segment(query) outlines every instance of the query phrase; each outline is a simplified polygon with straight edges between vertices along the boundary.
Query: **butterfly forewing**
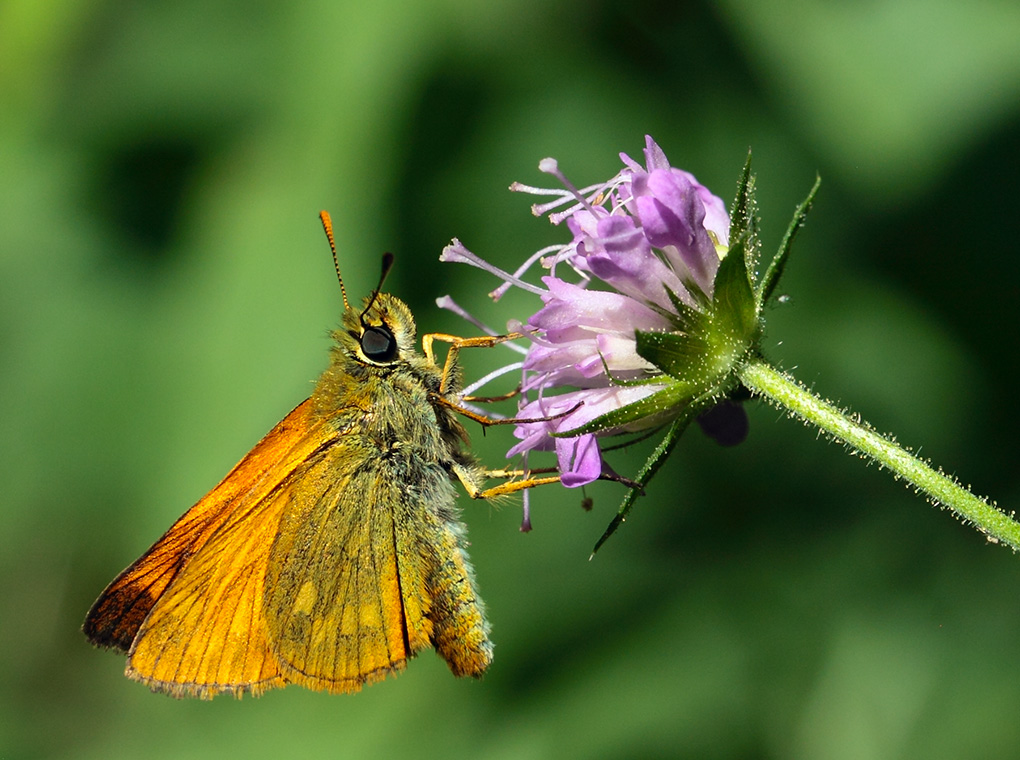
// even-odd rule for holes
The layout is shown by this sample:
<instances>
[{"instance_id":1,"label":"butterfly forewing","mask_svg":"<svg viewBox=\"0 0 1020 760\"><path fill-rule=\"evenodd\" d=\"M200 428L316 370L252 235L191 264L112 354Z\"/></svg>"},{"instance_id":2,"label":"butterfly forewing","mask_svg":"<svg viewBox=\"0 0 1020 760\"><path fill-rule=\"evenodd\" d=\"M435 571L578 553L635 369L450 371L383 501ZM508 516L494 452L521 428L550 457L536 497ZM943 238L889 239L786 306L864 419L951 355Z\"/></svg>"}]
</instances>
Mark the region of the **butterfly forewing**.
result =
<instances>
[{"instance_id":1,"label":"butterfly forewing","mask_svg":"<svg viewBox=\"0 0 1020 760\"><path fill-rule=\"evenodd\" d=\"M94 643L129 650L128 674L156 688L180 695L208 695L225 690L243 690L279 676L267 660L269 652L262 625L257 625L261 609L261 593L254 593L263 582L265 562L287 501L281 497L316 453L328 448L337 436L333 430L316 422L310 399L297 407L262 440L218 486L176 522L156 544L107 588L89 613L83 629Z\"/></svg>"},{"instance_id":2,"label":"butterfly forewing","mask_svg":"<svg viewBox=\"0 0 1020 760\"><path fill-rule=\"evenodd\" d=\"M303 457L318 444L310 436L312 402L310 398L297 407L269 432L220 483L184 515L139 559L116 578L93 605L83 626L84 633L96 645L113 647L128 651L140 627L156 601L181 570L188 559L215 533L237 508L240 502L257 503L264 498L288 475L303 464Z\"/></svg>"}]
</instances>

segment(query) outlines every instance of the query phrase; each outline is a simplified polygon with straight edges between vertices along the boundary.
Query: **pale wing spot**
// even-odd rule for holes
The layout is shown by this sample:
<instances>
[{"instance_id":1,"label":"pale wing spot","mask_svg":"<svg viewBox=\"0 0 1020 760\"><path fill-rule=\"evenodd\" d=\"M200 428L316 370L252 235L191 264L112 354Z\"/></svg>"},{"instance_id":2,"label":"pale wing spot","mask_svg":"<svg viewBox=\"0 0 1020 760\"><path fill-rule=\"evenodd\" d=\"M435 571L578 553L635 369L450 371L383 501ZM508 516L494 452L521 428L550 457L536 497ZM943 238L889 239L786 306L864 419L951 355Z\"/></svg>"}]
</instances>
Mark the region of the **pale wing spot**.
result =
<instances>
[{"instance_id":1,"label":"pale wing spot","mask_svg":"<svg viewBox=\"0 0 1020 760\"><path fill-rule=\"evenodd\" d=\"M326 636L329 631L325 620L320 619L312 620L312 631L309 649L313 649L322 647L325 640Z\"/></svg>"},{"instance_id":2,"label":"pale wing spot","mask_svg":"<svg viewBox=\"0 0 1020 760\"><path fill-rule=\"evenodd\" d=\"M360 622L362 627L374 629L382 629L383 623L379 609L376 605L367 604L360 609Z\"/></svg>"},{"instance_id":3,"label":"pale wing spot","mask_svg":"<svg viewBox=\"0 0 1020 760\"><path fill-rule=\"evenodd\" d=\"M339 629L340 633L348 636L357 634L359 626L359 615L356 603L349 603L343 607Z\"/></svg>"},{"instance_id":4,"label":"pale wing spot","mask_svg":"<svg viewBox=\"0 0 1020 760\"><path fill-rule=\"evenodd\" d=\"M298 594L292 609L294 614L300 614L311 615L317 596L317 590L315 584L311 581L306 581L302 586Z\"/></svg>"}]
</instances>

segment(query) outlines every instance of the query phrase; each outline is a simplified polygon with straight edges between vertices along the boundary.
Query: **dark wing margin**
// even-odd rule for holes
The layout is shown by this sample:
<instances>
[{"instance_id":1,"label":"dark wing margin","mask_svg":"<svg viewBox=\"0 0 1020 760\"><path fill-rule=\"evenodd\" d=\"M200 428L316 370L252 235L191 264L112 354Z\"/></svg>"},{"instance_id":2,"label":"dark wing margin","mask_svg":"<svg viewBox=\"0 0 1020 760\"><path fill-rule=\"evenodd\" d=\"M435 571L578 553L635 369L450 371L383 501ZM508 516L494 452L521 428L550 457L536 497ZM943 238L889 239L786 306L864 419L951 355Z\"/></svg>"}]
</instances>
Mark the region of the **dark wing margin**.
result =
<instances>
[{"instance_id":1,"label":"dark wing margin","mask_svg":"<svg viewBox=\"0 0 1020 760\"><path fill-rule=\"evenodd\" d=\"M334 444L339 434L319 421L310 399L304 401L262 439L220 483L184 515L148 551L110 584L89 612L82 630L94 644L130 652L128 675L176 696L190 695L205 696L225 690L246 690L243 680L260 668L235 667L243 682L238 683L229 667L221 667L212 675L226 680L207 684L200 680L211 674L194 663L203 661L194 648L203 645L195 638L203 635L234 640L234 648L259 645L256 639L246 640L243 631L265 625L261 618L261 594L252 606L251 597L263 582L266 558L286 504L291 482L309 460ZM181 660L172 668L173 658Z\"/></svg>"}]
</instances>

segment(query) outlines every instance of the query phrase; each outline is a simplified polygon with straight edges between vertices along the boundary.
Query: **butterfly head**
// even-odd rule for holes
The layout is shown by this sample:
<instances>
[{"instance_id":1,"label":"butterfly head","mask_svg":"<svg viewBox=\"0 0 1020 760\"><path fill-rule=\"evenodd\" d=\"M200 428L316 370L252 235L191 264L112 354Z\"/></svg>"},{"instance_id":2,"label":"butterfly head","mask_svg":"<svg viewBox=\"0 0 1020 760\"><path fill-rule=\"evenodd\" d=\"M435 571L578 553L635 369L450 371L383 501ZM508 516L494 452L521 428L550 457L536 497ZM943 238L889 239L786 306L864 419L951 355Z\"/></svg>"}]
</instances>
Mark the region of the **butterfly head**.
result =
<instances>
[{"instance_id":1,"label":"butterfly head","mask_svg":"<svg viewBox=\"0 0 1020 760\"><path fill-rule=\"evenodd\" d=\"M337 336L342 348L346 348L359 363L372 366L386 367L407 361L415 352L416 326L410 310L400 299L386 293L378 293L366 299L361 311L350 308L345 309L342 329Z\"/></svg>"},{"instance_id":2,"label":"butterfly head","mask_svg":"<svg viewBox=\"0 0 1020 760\"><path fill-rule=\"evenodd\" d=\"M342 321L342 329L334 333L340 354L353 359L361 366L391 367L399 363L406 363L415 353L416 326L410 310L402 300L379 291L394 261L393 253L384 253L379 284L358 311L349 304L340 271L331 219L327 211L321 211L320 217L331 251L345 309Z\"/></svg>"}]
</instances>

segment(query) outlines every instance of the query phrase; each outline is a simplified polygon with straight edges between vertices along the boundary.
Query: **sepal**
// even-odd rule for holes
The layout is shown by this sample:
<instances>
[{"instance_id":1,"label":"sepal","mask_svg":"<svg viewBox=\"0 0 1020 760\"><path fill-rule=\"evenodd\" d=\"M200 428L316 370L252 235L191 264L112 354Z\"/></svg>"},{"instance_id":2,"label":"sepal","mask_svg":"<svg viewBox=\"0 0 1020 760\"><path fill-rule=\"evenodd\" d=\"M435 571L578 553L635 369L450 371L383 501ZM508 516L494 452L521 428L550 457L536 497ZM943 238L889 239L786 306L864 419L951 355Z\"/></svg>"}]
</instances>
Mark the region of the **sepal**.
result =
<instances>
[{"instance_id":1,"label":"sepal","mask_svg":"<svg viewBox=\"0 0 1020 760\"><path fill-rule=\"evenodd\" d=\"M698 395L690 384L680 381L667 381L666 387L639 400L601 415L580 426L573 429L549 433L553 438L568 438L614 430L641 429L655 426L657 420L673 416L693 400ZM628 428L641 420L641 425Z\"/></svg>"},{"instance_id":2,"label":"sepal","mask_svg":"<svg viewBox=\"0 0 1020 760\"><path fill-rule=\"evenodd\" d=\"M791 251L793 242L800 229L805 224L807 215L811 208L816 194L820 186L821 178L816 175L816 180L805 200L797 207L776 254L773 258L756 289L757 301L760 309L769 300L780 278Z\"/></svg>"},{"instance_id":3,"label":"sepal","mask_svg":"<svg viewBox=\"0 0 1020 760\"><path fill-rule=\"evenodd\" d=\"M722 396L734 385L732 377L736 364L752 349L756 347L761 332L757 304L744 257L745 241L743 237L736 241L720 264L716 277L713 299L706 309L701 311L688 308L680 313L681 329L673 332L636 332L636 351L640 356L676 382L682 383L691 398L706 393Z\"/></svg>"},{"instance_id":4,"label":"sepal","mask_svg":"<svg viewBox=\"0 0 1020 760\"><path fill-rule=\"evenodd\" d=\"M755 195L756 178L751 169L752 155L750 149L738 181L737 191L730 212L729 241L744 240L744 250L745 268L747 272L757 274L761 247L759 233L758 207Z\"/></svg>"}]
</instances>

